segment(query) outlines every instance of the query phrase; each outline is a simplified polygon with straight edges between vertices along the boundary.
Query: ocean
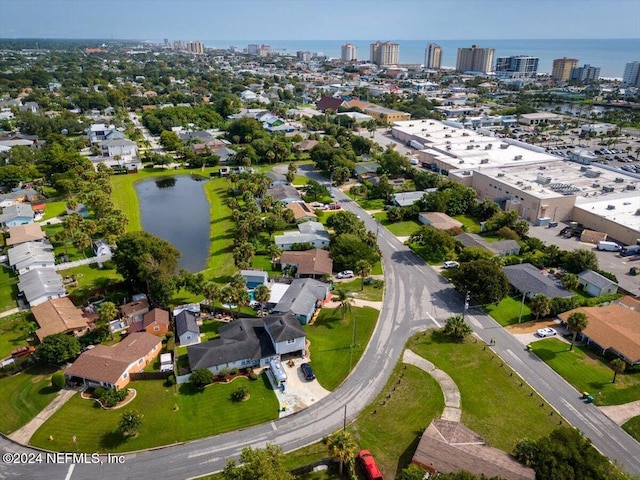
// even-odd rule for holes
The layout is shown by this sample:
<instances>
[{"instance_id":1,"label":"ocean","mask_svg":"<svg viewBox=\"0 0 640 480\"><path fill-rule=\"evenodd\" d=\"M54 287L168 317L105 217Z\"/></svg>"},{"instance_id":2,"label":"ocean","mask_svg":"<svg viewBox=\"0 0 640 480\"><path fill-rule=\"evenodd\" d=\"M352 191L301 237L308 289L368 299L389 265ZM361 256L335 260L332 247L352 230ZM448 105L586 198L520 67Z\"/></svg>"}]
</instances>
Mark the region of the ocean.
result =
<instances>
[{"instance_id":1,"label":"ocean","mask_svg":"<svg viewBox=\"0 0 640 480\"><path fill-rule=\"evenodd\" d=\"M399 44L399 53L400 63L411 64L424 64L424 48L430 43L436 43L442 47L442 67L456 67L457 48L468 47L474 44L484 48L495 48L495 58L504 56L525 55L539 57L538 73L551 73L553 59L566 57L579 59L578 67L587 64L601 68L601 78L622 78L626 62L640 61L640 38L634 39L596 39L492 40L390 40ZM205 46L209 47L226 48L233 46L245 49L252 43L269 45L273 51L294 55L296 51L322 52L332 58L340 58L342 44L350 43L358 47L358 60L369 60L369 45L377 40L263 40L204 40ZM391 39L380 38L380 42Z\"/></svg>"}]
</instances>

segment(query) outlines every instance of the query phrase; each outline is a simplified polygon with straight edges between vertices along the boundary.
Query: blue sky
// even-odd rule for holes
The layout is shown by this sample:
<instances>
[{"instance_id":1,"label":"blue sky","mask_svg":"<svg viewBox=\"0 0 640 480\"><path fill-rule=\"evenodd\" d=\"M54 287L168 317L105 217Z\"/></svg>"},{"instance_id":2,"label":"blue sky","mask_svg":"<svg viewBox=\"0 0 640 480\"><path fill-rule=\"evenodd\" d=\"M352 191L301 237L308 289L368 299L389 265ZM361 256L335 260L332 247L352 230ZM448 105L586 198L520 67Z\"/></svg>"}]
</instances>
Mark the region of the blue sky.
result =
<instances>
[{"instance_id":1,"label":"blue sky","mask_svg":"<svg viewBox=\"0 0 640 480\"><path fill-rule=\"evenodd\" d=\"M241 40L245 39L280 40L364 40L377 38L407 40L416 40L428 38L449 39L640 38L640 0L278 0L0 0L0 38L99 38L130 39Z\"/></svg>"}]
</instances>

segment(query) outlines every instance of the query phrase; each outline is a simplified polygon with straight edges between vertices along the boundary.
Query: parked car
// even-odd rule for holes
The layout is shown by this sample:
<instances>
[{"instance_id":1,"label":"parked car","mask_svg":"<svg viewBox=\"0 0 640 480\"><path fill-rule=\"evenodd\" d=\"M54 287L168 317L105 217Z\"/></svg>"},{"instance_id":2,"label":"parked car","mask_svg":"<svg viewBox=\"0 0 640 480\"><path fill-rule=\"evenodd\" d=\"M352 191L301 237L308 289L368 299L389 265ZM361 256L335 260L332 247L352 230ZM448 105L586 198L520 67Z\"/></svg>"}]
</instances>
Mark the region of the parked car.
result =
<instances>
[{"instance_id":1,"label":"parked car","mask_svg":"<svg viewBox=\"0 0 640 480\"><path fill-rule=\"evenodd\" d=\"M375 460L370 451L366 450L361 450L358 454L358 459L361 464L367 479L370 480L384 480L381 472L375 461Z\"/></svg>"},{"instance_id":2,"label":"parked car","mask_svg":"<svg viewBox=\"0 0 640 480\"><path fill-rule=\"evenodd\" d=\"M455 261L445 261L442 268L447 269L455 268L459 267L459 263Z\"/></svg>"},{"instance_id":3,"label":"parked car","mask_svg":"<svg viewBox=\"0 0 640 480\"><path fill-rule=\"evenodd\" d=\"M309 363L302 363L301 365L301 369L307 381L311 381L315 379L316 378L312 368Z\"/></svg>"},{"instance_id":4,"label":"parked car","mask_svg":"<svg viewBox=\"0 0 640 480\"><path fill-rule=\"evenodd\" d=\"M557 331L552 328L549 327L545 328L539 329L535 332L539 337L543 338L551 336L555 336L557 335Z\"/></svg>"},{"instance_id":5,"label":"parked car","mask_svg":"<svg viewBox=\"0 0 640 480\"><path fill-rule=\"evenodd\" d=\"M344 270L346 271L339 272L336 276L336 278L341 279L345 279L352 278L355 276L353 271L349 270Z\"/></svg>"}]
</instances>

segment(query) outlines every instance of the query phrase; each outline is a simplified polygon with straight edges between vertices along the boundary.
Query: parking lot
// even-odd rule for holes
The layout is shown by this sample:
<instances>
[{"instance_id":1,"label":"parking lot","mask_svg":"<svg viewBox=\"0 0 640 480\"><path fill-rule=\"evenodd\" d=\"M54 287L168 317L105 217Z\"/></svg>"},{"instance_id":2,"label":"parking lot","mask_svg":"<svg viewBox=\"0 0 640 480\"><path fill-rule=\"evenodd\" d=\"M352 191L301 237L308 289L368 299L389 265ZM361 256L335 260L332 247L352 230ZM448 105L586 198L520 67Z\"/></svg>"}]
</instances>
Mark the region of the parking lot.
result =
<instances>
[{"instance_id":1,"label":"parking lot","mask_svg":"<svg viewBox=\"0 0 640 480\"><path fill-rule=\"evenodd\" d=\"M529 235L538 238L548 244L554 244L564 250L571 250L580 248L594 251L598 259L599 267L616 275L620 287L635 295L640 295L640 276L630 276L629 269L633 266L640 267L640 260L630 260L631 257L620 257L617 252L603 251L597 250L595 244L580 242L576 237L566 238L558 235L561 230L565 225L561 223L556 228L549 228L538 226L530 226Z\"/></svg>"}]
</instances>

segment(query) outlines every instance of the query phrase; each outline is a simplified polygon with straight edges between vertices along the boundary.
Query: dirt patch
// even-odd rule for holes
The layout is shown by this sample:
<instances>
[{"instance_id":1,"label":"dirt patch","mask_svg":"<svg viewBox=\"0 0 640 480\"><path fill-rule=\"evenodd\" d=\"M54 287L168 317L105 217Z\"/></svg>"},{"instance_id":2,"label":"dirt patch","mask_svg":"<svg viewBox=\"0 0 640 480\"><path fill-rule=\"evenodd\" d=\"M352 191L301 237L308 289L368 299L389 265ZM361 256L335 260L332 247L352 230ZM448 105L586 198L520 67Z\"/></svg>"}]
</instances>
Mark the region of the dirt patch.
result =
<instances>
[{"instance_id":1,"label":"dirt patch","mask_svg":"<svg viewBox=\"0 0 640 480\"><path fill-rule=\"evenodd\" d=\"M542 328L551 327L551 328L558 327L558 324L552 320L548 319L540 319L542 320L525 322L519 324L511 325L504 328L512 334L520 334L533 333L537 330Z\"/></svg>"}]
</instances>

